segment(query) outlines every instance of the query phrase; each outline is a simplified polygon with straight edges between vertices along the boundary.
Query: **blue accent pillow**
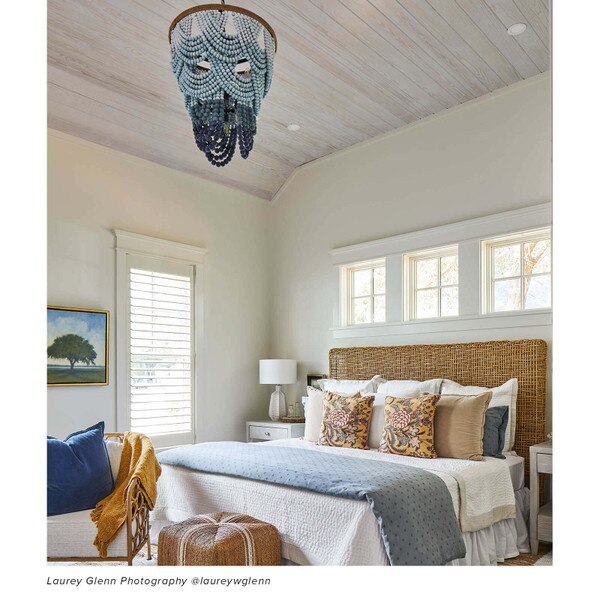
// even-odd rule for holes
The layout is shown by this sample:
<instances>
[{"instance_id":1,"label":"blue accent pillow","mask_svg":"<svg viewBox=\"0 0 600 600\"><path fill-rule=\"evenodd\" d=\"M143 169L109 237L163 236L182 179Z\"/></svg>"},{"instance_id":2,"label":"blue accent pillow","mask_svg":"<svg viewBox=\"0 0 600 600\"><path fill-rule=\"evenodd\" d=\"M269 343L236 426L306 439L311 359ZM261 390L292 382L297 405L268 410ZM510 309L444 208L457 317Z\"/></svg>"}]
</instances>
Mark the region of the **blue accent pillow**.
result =
<instances>
[{"instance_id":1,"label":"blue accent pillow","mask_svg":"<svg viewBox=\"0 0 600 600\"><path fill-rule=\"evenodd\" d=\"M47 515L50 516L91 509L101 500L108 496L115 489L107 450L104 440L104 421L86 429L72 434L63 441L53 437L47 436Z\"/></svg>"},{"instance_id":2,"label":"blue accent pillow","mask_svg":"<svg viewBox=\"0 0 600 600\"><path fill-rule=\"evenodd\" d=\"M504 459L505 457L502 452L504 445L506 429L508 424L509 410L509 406L498 406L487 409L485 420L483 442L483 455Z\"/></svg>"}]
</instances>

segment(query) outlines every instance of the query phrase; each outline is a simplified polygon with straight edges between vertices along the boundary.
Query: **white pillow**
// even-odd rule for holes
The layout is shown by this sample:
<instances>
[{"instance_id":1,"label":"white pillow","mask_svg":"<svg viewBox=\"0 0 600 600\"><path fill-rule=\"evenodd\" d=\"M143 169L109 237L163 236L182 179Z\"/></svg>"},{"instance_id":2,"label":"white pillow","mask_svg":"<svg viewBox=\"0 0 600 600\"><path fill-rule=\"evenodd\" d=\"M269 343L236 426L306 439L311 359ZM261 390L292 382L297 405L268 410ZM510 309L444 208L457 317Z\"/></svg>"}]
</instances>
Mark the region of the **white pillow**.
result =
<instances>
[{"instance_id":1,"label":"white pillow","mask_svg":"<svg viewBox=\"0 0 600 600\"><path fill-rule=\"evenodd\" d=\"M509 412L508 420L509 426L508 431L509 435L505 435L505 441L503 451L505 454L512 450L515 441L516 423L516 407L518 388L518 379L512 378L500 386L493 388L488 388L476 386L463 386L451 380L444 379L442 383L441 390L441 395L474 395L483 393L488 391L492 391L492 398L489 404L488 408L499 406L509 406Z\"/></svg>"},{"instance_id":2,"label":"white pillow","mask_svg":"<svg viewBox=\"0 0 600 600\"><path fill-rule=\"evenodd\" d=\"M378 449L380 444L385 421L384 416L384 409L386 394L376 393L372 408L371 420L370 424L368 440L369 447L373 449Z\"/></svg>"},{"instance_id":3,"label":"white pillow","mask_svg":"<svg viewBox=\"0 0 600 600\"><path fill-rule=\"evenodd\" d=\"M351 395L358 393L363 394L371 394L376 392L379 385L385 382L386 380L377 374L376 376L369 380L349 380L323 379L317 380L322 390L340 394Z\"/></svg>"},{"instance_id":4,"label":"white pillow","mask_svg":"<svg viewBox=\"0 0 600 600\"><path fill-rule=\"evenodd\" d=\"M431 379L426 381L406 380L389 380L379 385L376 391L379 393L398 398L412 398L430 394L439 394L442 381L442 379Z\"/></svg>"},{"instance_id":5,"label":"white pillow","mask_svg":"<svg viewBox=\"0 0 600 600\"><path fill-rule=\"evenodd\" d=\"M105 442L114 483L116 484L118 473L119 472L121 453L122 455L123 444L117 441L108 439Z\"/></svg>"},{"instance_id":6,"label":"white pillow","mask_svg":"<svg viewBox=\"0 0 600 600\"><path fill-rule=\"evenodd\" d=\"M324 392L308 385L307 389L308 395L305 401L303 397L305 420L304 440L311 442L318 442L320 435L321 426L323 415ZM353 394L347 394L336 392L341 396L350 396Z\"/></svg>"}]
</instances>

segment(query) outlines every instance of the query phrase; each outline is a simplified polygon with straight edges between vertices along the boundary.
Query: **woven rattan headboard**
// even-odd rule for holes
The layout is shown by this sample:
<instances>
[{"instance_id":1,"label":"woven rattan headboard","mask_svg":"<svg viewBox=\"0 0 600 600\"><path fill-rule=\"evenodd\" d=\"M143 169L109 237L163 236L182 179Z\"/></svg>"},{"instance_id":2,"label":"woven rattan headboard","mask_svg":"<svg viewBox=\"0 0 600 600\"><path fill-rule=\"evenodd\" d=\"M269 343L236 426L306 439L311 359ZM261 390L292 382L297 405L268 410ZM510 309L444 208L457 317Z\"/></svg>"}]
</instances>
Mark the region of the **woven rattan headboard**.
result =
<instances>
[{"instance_id":1,"label":"woven rattan headboard","mask_svg":"<svg viewBox=\"0 0 600 600\"><path fill-rule=\"evenodd\" d=\"M329 353L329 367L330 377L340 379L368 379L378 374L389 380L402 379L426 380L432 378L449 378L463 385L495 387L514 377L518 378L518 391L515 451L528 462L529 446L545 440L546 363L547 345L544 340L515 340L436 345L427 345L333 348Z\"/></svg>"}]
</instances>

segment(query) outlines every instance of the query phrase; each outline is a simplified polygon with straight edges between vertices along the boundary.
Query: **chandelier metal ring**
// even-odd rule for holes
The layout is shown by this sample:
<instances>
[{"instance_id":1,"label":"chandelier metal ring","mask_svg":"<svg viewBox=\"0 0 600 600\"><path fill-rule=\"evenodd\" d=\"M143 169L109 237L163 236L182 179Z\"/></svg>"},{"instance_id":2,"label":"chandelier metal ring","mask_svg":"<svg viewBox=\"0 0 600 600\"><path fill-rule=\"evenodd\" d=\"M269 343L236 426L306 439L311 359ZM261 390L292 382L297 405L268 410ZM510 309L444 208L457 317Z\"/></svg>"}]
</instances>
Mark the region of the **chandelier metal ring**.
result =
<instances>
[{"instance_id":1,"label":"chandelier metal ring","mask_svg":"<svg viewBox=\"0 0 600 600\"><path fill-rule=\"evenodd\" d=\"M171 42L171 34L177 23L187 16L191 14L204 11L215 10L240 13L257 21L268 30L273 38L275 52L277 51L278 43L276 33L269 23L257 14L245 8L221 3L212 3L195 6L185 10L175 17L171 23L168 33L168 41Z\"/></svg>"}]
</instances>

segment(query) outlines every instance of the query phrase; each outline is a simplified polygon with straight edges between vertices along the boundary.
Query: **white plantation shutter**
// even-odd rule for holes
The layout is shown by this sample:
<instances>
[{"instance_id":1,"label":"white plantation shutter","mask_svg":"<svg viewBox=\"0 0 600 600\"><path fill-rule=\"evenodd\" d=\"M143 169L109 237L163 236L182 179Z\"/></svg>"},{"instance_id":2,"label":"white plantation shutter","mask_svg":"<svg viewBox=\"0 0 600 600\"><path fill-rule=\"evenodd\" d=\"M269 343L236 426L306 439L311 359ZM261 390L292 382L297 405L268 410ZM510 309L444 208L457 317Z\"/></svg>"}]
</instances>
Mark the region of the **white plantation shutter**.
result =
<instances>
[{"instance_id":1,"label":"white plantation shutter","mask_svg":"<svg viewBox=\"0 0 600 600\"><path fill-rule=\"evenodd\" d=\"M128 290L128 351L129 424L132 431L138 431L150 435L157 447L162 447L194 442L194 267L173 261L133 255L127 257Z\"/></svg>"}]
</instances>

